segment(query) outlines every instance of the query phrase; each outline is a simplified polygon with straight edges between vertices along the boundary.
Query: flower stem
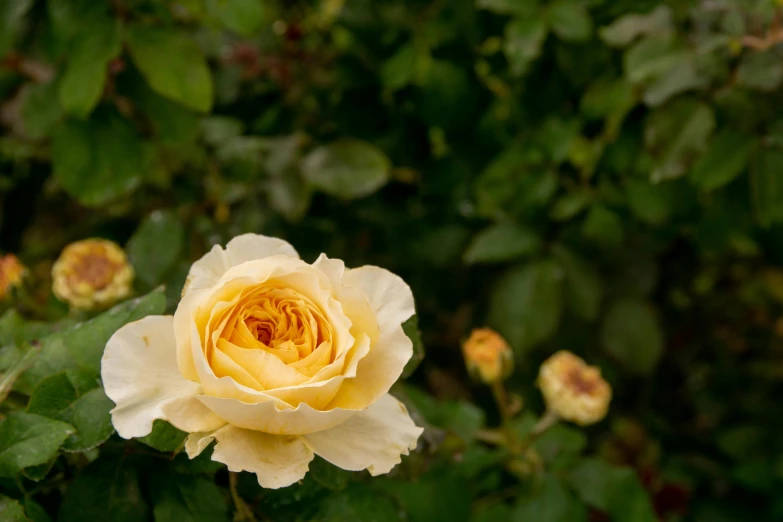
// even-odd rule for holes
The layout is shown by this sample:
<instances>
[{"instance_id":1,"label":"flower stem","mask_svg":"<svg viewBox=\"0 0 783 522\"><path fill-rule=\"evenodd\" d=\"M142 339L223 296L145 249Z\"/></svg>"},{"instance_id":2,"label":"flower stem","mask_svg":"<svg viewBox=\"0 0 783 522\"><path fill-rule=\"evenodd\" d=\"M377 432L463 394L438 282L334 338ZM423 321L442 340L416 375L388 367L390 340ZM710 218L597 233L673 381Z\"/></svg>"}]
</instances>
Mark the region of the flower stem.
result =
<instances>
[{"instance_id":1,"label":"flower stem","mask_svg":"<svg viewBox=\"0 0 783 522\"><path fill-rule=\"evenodd\" d=\"M518 445L511 422L512 418L512 414L510 410L509 398L506 390L501 381L496 381L491 384L491 389L501 417L501 430L502 440L508 451L515 454Z\"/></svg>"},{"instance_id":2,"label":"flower stem","mask_svg":"<svg viewBox=\"0 0 783 522\"><path fill-rule=\"evenodd\" d=\"M549 409L548 408L531 431L531 437L534 439L538 437L558 422L559 418L556 413Z\"/></svg>"},{"instance_id":3,"label":"flower stem","mask_svg":"<svg viewBox=\"0 0 783 522\"><path fill-rule=\"evenodd\" d=\"M256 522L256 519L252 511L244 500L240 496L237 490L238 473L234 472L229 472L229 486L231 495L236 509L236 513L234 519L236 521Z\"/></svg>"}]
</instances>

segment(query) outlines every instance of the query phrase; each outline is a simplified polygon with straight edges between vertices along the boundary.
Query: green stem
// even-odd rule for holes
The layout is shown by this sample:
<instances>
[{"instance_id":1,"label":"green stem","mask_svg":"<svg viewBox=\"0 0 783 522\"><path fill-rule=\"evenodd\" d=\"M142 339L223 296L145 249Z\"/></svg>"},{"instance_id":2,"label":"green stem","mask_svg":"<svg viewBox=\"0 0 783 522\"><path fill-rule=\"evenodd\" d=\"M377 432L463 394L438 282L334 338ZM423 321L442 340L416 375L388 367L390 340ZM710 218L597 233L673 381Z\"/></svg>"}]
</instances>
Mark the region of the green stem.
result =
<instances>
[{"instance_id":1,"label":"green stem","mask_svg":"<svg viewBox=\"0 0 783 522\"><path fill-rule=\"evenodd\" d=\"M238 473L234 472L229 472L229 483L230 491L236 510L236 514L234 518L235 521L242 521L255 522L256 519L252 511L244 500L240 496L237 490Z\"/></svg>"}]
</instances>

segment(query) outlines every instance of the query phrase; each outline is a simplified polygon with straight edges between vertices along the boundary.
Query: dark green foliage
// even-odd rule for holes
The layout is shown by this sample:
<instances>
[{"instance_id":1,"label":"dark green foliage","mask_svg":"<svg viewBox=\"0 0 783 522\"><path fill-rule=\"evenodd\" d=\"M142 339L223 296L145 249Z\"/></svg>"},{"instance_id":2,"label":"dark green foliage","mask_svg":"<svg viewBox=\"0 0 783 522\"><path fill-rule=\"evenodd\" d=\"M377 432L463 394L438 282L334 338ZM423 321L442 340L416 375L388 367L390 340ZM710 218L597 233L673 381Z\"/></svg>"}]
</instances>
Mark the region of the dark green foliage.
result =
<instances>
[{"instance_id":1,"label":"dark green foliage","mask_svg":"<svg viewBox=\"0 0 783 522\"><path fill-rule=\"evenodd\" d=\"M260 520L654 522L781 520L783 401L783 155L781 2L774 0L673 1L649 0L322 0L0 0L0 253L15 252L31 269L25 290L0 304L0 521L225 521L237 516ZM344 472L318 458L302 483L279 491L262 490L248 474L229 478L224 466L209 461L210 449L192 462L180 453L186 434L160 420L148 437L128 442L111 433L110 402L100 386L100 359L107 339L124 323L174 310L190 264L212 247L246 231L286 238L310 262L323 252L353 267L372 263L400 274L414 290L417 314L404 327L415 348L402 385L393 388L425 431L416 450L387 478ZM135 269L137 295L104 314L71 314L50 295L50 265L66 243L97 235L123 244ZM529 435L543 407L535 381L540 362L559 349L568 349L601 367L615 394L607 421L586 429L560 424L526 446L497 443ZM488 389L468 383L459 343L480 326L492 326L504 335L515 351L515 372L506 384L513 406L523 408L504 433Z\"/></svg>"}]
</instances>

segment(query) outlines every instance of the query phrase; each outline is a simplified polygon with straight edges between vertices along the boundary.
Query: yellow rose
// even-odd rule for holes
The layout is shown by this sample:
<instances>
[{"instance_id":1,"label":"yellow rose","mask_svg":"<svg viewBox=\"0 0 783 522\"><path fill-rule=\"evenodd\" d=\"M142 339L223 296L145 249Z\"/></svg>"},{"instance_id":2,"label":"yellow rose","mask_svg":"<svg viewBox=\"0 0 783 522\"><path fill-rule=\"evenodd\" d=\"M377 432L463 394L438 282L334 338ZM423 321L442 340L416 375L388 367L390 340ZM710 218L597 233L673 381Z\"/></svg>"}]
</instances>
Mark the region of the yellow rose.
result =
<instances>
[{"instance_id":1,"label":"yellow rose","mask_svg":"<svg viewBox=\"0 0 783 522\"><path fill-rule=\"evenodd\" d=\"M164 419L189 434L185 448L191 459L201 453L214 438L217 442L211 459L226 464L230 470L256 472L261 487L282 488L303 478L315 453L335 465L348 470L368 469L372 475L387 473L415 446L422 429L415 426L403 404L387 393L412 355L412 344L400 325L415 313L412 292L398 276L372 265L348 270L341 261L321 256L311 265L301 261L292 246L282 240L249 234L232 239L225 249L216 246L191 267L183 297L173 316L152 316L124 326L108 341L102 361L102 378L107 395L116 403L111 419L120 436L127 438L149 435L154 419Z\"/></svg>"},{"instance_id":2,"label":"yellow rose","mask_svg":"<svg viewBox=\"0 0 783 522\"><path fill-rule=\"evenodd\" d=\"M470 337L463 345L463 353L468 371L486 384L491 384L507 378L513 370L513 354L509 346L503 338L493 330L488 328L481 328L472 330Z\"/></svg>"},{"instance_id":3,"label":"yellow rose","mask_svg":"<svg viewBox=\"0 0 783 522\"><path fill-rule=\"evenodd\" d=\"M0 301L10 294L11 289L21 284L26 272L25 268L14 254L8 254L4 256L0 256Z\"/></svg>"},{"instance_id":4,"label":"yellow rose","mask_svg":"<svg viewBox=\"0 0 783 522\"><path fill-rule=\"evenodd\" d=\"M600 369L586 364L583 359L567 351L559 351L544 362L540 368L538 381L548 409L560 418L584 426L598 422L606 416L612 393L611 387L601 376Z\"/></svg>"},{"instance_id":5,"label":"yellow rose","mask_svg":"<svg viewBox=\"0 0 783 522\"><path fill-rule=\"evenodd\" d=\"M132 287L134 272L122 248L112 241L101 239L88 239L68 244L52 267L53 292L59 299L68 303L75 308L84 309L102 308L129 295Z\"/></svg>"}]
</instances>

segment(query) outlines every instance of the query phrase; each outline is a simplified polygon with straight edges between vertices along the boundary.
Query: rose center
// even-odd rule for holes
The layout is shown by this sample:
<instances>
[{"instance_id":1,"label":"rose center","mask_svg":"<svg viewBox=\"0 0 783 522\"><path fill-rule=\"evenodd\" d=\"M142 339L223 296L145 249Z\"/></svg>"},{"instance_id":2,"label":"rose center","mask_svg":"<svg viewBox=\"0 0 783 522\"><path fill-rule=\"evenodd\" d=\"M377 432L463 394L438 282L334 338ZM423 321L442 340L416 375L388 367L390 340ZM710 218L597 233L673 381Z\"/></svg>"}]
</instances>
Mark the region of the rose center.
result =
<instances>
[{"instance_id":1,"label":"rose center","mask_svg":"<svg viewBox=\"0 0 783 522\"><path fill-rule=\"evenodd\" d=\"M93 289L98 290L103 289L111 283L118 266L101 253L89 253L80 257L78 262L73 268L73 273L70 281L76 283L83 282L89 284Z\"/></svg>"},{"instance_id":2,"label":"rose center","mask_svg":"<svg viewBox=\"0 0 783 522\"><path fill-rule=\"evenodd\" d=\"M582 394L592 395L596 390L598 386L597 380L585 375L583 371L579 368L572 368L567 375L567 382L571 388Z\"/></svg>"}]
</instances>

